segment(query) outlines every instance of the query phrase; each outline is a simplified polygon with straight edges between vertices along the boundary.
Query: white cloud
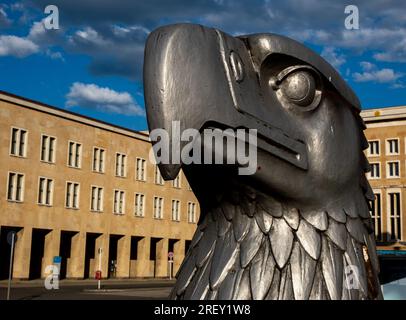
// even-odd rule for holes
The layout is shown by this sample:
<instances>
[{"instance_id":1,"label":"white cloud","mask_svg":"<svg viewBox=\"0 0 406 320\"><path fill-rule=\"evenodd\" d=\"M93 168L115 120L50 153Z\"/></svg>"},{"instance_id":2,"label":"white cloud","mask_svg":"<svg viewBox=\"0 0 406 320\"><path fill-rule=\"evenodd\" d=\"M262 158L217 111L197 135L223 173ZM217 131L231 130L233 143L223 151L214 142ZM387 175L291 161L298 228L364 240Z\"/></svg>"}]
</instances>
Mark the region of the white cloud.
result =
<instances>
[{"instance_id":1,"label":"white cloud","mask_svg":"<svg viewBox=\"0 0 406 320\"><path fill-rule=\"evenodd\" d=\"M379 61L394 62L406 62L406 27L391 28L385 27L364 27L358 30L350 30L332 29L324 30L306 29L300 30L293 28L289 33L290 36L298 40L311 42L323 45L352 50L356 52L361 52L367 50L372 50L376 52L373 56L375 60Z\"/></svg>"},{"instance_id":2,"label":"white cloud","mask_svg":"<svg viewBox=\"0 0 406 320\"><path fill-rule=\"evenodd\" d=\"M36 23L35 21L29 31L28 37L34 40L35 39L39 38L37 37L42 37L43 35L46 31L43 21L37 21Z\"/></svg>"},{"instance_id":3,"label":"white cloud","mask_svg":"<svg viewBox=\"0 0 406 320\"><path fill-rule=\"evenodd\" d=\"M8 55L17 57L21 58L32 54L38 52L39 48L35 43L28 39L20 37L9 35L4 36L0 36L0 56L8 56Z\"/></svg>"},{"instance_id":4,"label":"white cloud","mask_svg":"<svg viewBox=\"0 0 406 320\"><path fill-rule=\"evenodd\" d=\"M61 53L62 52L55 51L57 52L52 51L49 49L48 48L45 52L45 54L49 57L54 60L60 60L64 62L65 60Z\"/></svg>"},{"instance_id":5,"label":"white cloud","mask_svg":"<svg viewBox=\"0 0 406 320\"><path fill-rule=\"evenodd\" d=\"M371 72L367 72L359 73L358 72L354 73L354 80L357 82L365 82L372 81L382 83L388 82L392 82L396 80L402 76L402 74L396 73L393 69L385 68L383 69Z\"/></svg>"},{"instance_id":6,"label":"white cloud","mask_svg":"<svg viewBox=\"0 0 406 320\"><path fill-rule=\"evenodd\" d=\"M377 61L394 62L406 62L406 29L402 29L404 30L404 38L402 39L394 40L392 44L390 45L386 51L382 51L375 54L374 53L374 57Z\"/></svg>"},{"instance_id":7,"label":"white cloud","mask_svg":"<svg viewBox=\"0 0 406 320\"><path fill-rule=\"evenodd\" d=\"M331 37L332 39L333 35L333 34L329 32L322 30L306 29L304 30L292 29L288 31L288 35L293 38L297 40L304 41L312 41L323 44L327 44L332 43Z\"/></svg>"},{"instance_id":8,"label":"white cloud","mask_svg":"<svg viewBox=\"0 0 406 320\"><path fill-rule=\"evenodd\" d=\"M373 64L369 62L364 61L360 63L363 72L357 72L353 73L353 77L354 81L359 82L368 82L389 83L394 82L403 76L403 74L396 72L392 69L388 68L379 69Z\"/></svg>"},{"instance_id":9,"label":"white cloud","mask_svg":"<svg viewBox=\"0 0 406 320\"><path fill-rule=\"evenodd\" d=\"M44 54L52 59L57 59L64 60L60 52L53 52L48 48L58 41L57 40L60 35L59 30L46 30L42 21L38 21L33 23L29 31L27 36L23 37L12 35L0 35L0 56L12 56L22 58L42 51ZM1 7L0 12L1 14Z\"/></svg>"},{"instance_id":10,"label":"white cloud","mask_svg":"<svg viewBox=\"0 0 406 320\"><path fill-rule=\"evenodd\" d=\"M394 44L394 40L404 39L406 30L405 28L392 29L386 28L378 28L362 28L356 31L352 30L344 30L341 35L341 39L339 39L340 44L344 47L353 48L385 48L390 49L390 44Z\"/></svg>"},{"instance_id":11,"label":"white cloud","mask_svg":"<svg viewBox=\"0 0 406 320\"><path fill-rule=\"evenodd\" d=\"M402 89L406 88L406 84L402 83L403 82L399 82L394 84L390 87L393 89Z\"/></svg>"},{"instance_id":12,"label":"white cloud","mask_svg":"<svg viewBox=\"0 0 406 320\"><path fill-rule=\"evenodd\" d=\"M376 66L375 65L371 63L366 61L361 61L363 62L360 62L361 67L363 71L370 71L376 69Z\"/></svg>"},{"instance_id":13,"label":"white cloud","mask_svg":"<svg viewBox=\"0 0 406 320\"><path fill-rule=\"evenodd\" d=\"M88 44L99 46L105 46L111 44L102 37L97 31L90 27L87 27L83 30L78 30L75 34L75 40L72 38L70 38L70 41L76 41Z\"/></svg>"},{"instance_id":14,"label":"white cloud","mask_svg":"<svg viewBox=\"0 0 406 320\"><path fill-rule=\"evenodd\" d=\"M339 54L336 49L337 48L331 47L325 47L321 53L322 58L323 57L329 62L337 69L339 69L340 66L346 62L344 55Z\"/></svg>"},{"instance_id":15,"label":"white cloud","mask_svg":"<svg viewBox=\"0 0 406 320\"><path fill-rule=\"evenodd\" d=\"M66 104L67 107L79 106L85 108L96 109L102 112L138 116L146 114L143 110L128 92L119 92L106 87L100 87L95 84L87 84L76 82L71 85L69 93L66 96L67 99Z\"/></svg>"},{"instance_id":16,"label":"white cloud","mask_svg":"<svg viewBox=\"0 0 406 320\"><path fill-rule=\"evenodd\" d=\"M27 36L27 39L29 39L38 45L42 48L45 48L53 45L59 42L60 38L61 38L63 33L63 29L49 29L51 30L46 29L44 24L44 20L40 20L42 21L37 21L33 23L31 27Z\"/></svg>"},{"instance_id":17,"label":"white cloud","mask_svg":"<svg viewBox=\"0 0 406 320\"><path fill-rule=\"evenodd\" d=\"M127 27L117 26L119 25L115 25L112 27L113 33L114 35L118 37L125 37L129 34L133 32L137 32L141 33L148 34L151 32L150 30L142 26L135 25Z\"/></svg>"}]
</instances>

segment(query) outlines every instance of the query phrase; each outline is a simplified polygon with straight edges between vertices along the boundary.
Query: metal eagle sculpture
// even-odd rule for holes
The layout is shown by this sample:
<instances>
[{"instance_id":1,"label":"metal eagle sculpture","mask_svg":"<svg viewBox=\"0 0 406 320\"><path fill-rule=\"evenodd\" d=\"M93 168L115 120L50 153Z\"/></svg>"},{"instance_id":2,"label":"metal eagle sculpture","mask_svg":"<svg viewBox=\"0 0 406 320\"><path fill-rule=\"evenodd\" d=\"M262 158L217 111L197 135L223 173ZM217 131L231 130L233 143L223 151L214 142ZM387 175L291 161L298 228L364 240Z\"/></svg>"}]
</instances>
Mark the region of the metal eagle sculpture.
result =
<instances>
[{"instance_id":1,"label":"metal eagle sculpture","mask_svg":"<svg viewBox=\"0 0 406 320\"><path fill-rule=\"evenodd\" d=\"M360 116L360 103L355 94L330 64L311 50L296 41L274 34L257 34L234 37L219 30L192 24L178 24L161 27L150 34L146 43L144 67L144 86L147 115L150 131L161 127L171 133L171 122L177 119L180 123L180 130L193 127L201 132L205 128L255 128L257 132L257 169L253 175L238 175L235 165L168 163L158 164L165 180L174 179L182 168L200 204L201 216L189 249L177 275L177 281L171 295L174 299L382 299L378 277L379 266L368 202L375 198L364 173L370 169L363 151L368 145L363 133L365 126Z\"/></svg>"}]
</instances>

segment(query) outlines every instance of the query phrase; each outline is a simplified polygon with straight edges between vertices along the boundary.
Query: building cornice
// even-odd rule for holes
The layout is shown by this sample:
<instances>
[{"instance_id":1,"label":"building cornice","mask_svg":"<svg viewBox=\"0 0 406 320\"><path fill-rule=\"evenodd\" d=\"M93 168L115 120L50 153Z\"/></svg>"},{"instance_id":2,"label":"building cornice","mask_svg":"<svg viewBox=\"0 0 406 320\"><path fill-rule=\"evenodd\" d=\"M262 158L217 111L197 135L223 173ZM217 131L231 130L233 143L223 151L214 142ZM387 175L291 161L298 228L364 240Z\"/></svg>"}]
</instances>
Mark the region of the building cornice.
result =
<instances>
[{"instance_id":1,"label":"building cornice","mask_svg":"<svg viewBox=\"0 0 406 320\"><path fill-rule=\"evenodd\" d=\"M89 117L76 113L52 106L44 103L29 99L0 90L0 101L6 102L26 108L49 114L55 116L86 125L104 130L123 135L140 140L147 141L149 142L149 134L145 131L138 131L132 130L122 127Z\"/></svg>"},{"instance_id":2,"label":"building cornice","mask_svg":"<svg viewBox=\"0 0 406 320\"><path fill-rule=\"evenodd\" d=\"M369 109L365 109L361 111L361 116L366 124L375 123L385 122L400 121L406 121L406 106L392 106L394 107L389 107Z\"/></svg>"}]
</instances>

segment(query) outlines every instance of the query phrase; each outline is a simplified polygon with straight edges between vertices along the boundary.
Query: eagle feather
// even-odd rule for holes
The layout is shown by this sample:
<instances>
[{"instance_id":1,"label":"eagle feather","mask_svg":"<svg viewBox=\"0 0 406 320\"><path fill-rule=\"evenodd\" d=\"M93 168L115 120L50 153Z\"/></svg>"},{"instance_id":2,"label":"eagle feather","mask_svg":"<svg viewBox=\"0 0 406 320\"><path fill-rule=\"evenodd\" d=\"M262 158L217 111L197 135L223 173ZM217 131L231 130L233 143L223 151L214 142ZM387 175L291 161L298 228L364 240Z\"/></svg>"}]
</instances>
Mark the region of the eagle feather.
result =
<instances>
[{"instance_id":1,"label":"eagle feather","mask_svg":"<svg viewBox=\"0 0 406 320\"><path fill-rule=\"evenodd\" d=\"M207 212L202 212L202 218L190 246L187 256L178 273L178 279L171 297L178 299L328 299L374 299L380 296L379 284L374 281L379 271L379 265L375 253L373 232L363 223L362 218L369 214L366 197L356 196L342 204L338 202L333 206L316 211L308 211L286 206L273 198L257 192L253 198L252 191L249 197L244 192L245 187L241 185L239 195L224 195L216 207ZM357 271L355 280L359 290L352 289L347 273L355 267Z\"/></svg>"}]
</instances>

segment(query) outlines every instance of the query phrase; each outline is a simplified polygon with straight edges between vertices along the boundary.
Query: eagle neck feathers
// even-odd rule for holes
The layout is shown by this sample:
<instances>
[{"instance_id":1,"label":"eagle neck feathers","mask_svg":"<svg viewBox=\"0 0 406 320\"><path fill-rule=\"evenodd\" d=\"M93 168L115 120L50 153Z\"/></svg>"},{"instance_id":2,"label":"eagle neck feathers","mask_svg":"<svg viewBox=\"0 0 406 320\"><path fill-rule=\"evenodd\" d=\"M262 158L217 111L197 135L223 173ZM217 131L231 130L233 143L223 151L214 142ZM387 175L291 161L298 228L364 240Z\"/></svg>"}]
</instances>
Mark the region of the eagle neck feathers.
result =
<instances>
[{"instance_id":1,"label":"eagle neck feathers","mask_svg":"<svg viewBox=\"0 0 406 320\"><path fill-rule=\"evenodd\" d=\"M184 261L177 275L177 282L170 296L176 299L310 299L375 299L381 297L379 283L376 282L379 266L375 248L374 234L367 200L361 191L343 201L337 201L316 209L304 209L288 206L272 197L246 187L239 187L228 194L220 196L217 204L208 209L202 207L202 216Z\"/></svg>"}]
</instances>

